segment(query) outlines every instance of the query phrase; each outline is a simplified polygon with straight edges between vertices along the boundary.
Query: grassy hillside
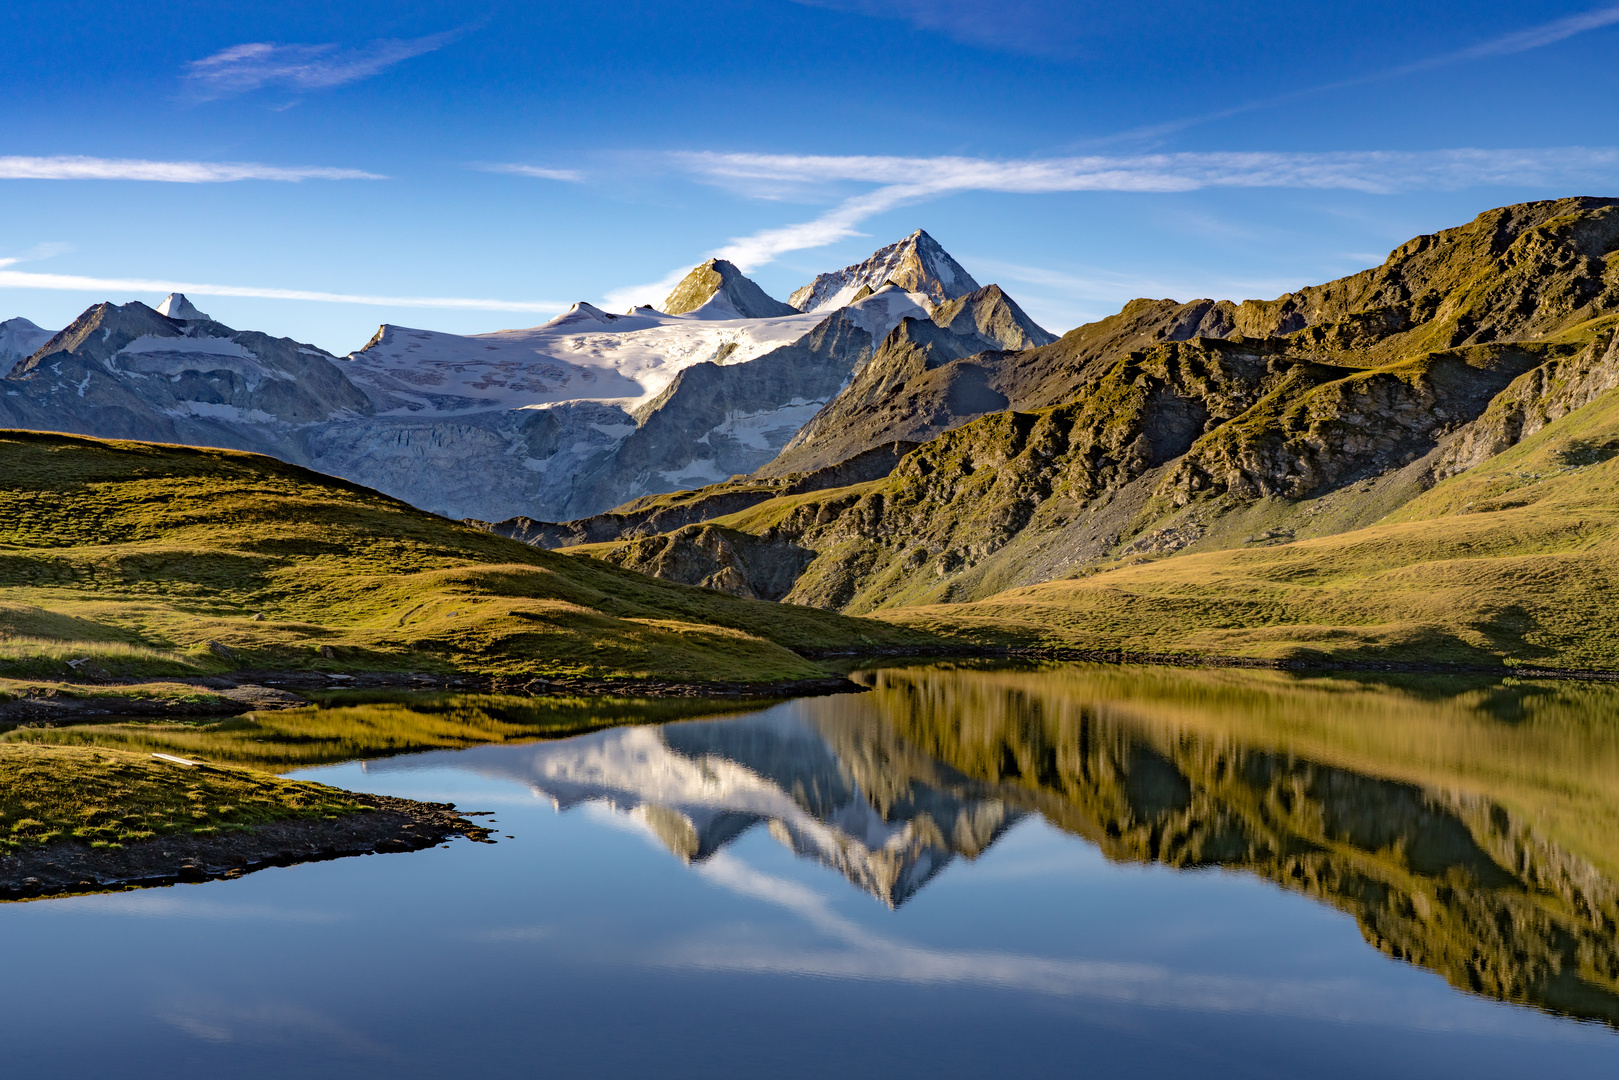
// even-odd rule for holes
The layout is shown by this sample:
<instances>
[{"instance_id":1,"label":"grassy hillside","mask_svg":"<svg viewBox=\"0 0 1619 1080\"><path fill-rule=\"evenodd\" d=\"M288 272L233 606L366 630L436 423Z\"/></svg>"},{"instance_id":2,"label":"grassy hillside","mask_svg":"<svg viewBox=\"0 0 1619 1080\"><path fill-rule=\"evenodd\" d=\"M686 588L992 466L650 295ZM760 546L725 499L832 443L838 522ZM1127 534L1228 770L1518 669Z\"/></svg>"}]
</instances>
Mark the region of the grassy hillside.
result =
<instances>
[{"instance_id":1,"label":"grassy hillside","mask_svg":"<svg viewBox=\"0 0 1619 1080\"><path fill-rule=\"evenodd\" d=\"M192 675L246 669L461 671L490 675L653 677L700 681L770 681L822 674L794 649L848 648L919 640L912 631L818 611L743 600L650 579L589 559L553 554L427 514L370 490L252 454L24 432L0 432L0 677L59 678L98 669L114 675Z\"/></svg>"},{"instance_id":2,"label":"grassy hillside","mask_svg":"<svg viewBox=\"0 0 1619 1080\"><path fill-rule=\"evenodd\" d=\"M716 499L709 524L750 538L686 527L661 538L624 533L589 551L608 562L678 581L709 581L723 562L742 575L736 589L857 615L911 606L978 601L1129 557L1202 553L1313 538L1369 526L1443 479L1465 470L1619 384L1619 202L1578 197L1497 209L1466 225L1404 243L1380 267L1270 301L1132 304L1118 319L1075 331L1053 345L992 358L1011 408L959 425L912 451L882 481L722 509ZM773 580L799 564L788 591L765 593L745 571L758 567ZM1259 620L1292 620L1295 615L1262 609Z\"/></svg>"},{"instance_id":3,"label":"grassy hillside","mask_svg":"<svg viewBox=\"0 0 1619 1080\"><path fill-rule=\"evenodd\" d=\"M1139 558L1075 578L1005 592L978 603L891 610L882 616L896 624L979 640L1149 652L1284 658L1320 657L1483 664L1523 663L1619 671L1619 440L1619 391L1611 391L1514 447L1418 496L1374 526L1314 539L1157 559Z\"/></svg>"},{"instance_id":4,"label":"grassy hillside","mask_svg":"<svg viewBox=\"0 0 1619 1080\"><path fill-rule=\"evenodd\" d=\"M0 756L0 854L71 838L98 848L178 833L202 836L247 829L268 821L339 816L365 809L344 792L323 785L285 780L263 773L224 768L188 769L153 760L149 755L69 746L8 745Z\"/></svg>"}]
</instances>

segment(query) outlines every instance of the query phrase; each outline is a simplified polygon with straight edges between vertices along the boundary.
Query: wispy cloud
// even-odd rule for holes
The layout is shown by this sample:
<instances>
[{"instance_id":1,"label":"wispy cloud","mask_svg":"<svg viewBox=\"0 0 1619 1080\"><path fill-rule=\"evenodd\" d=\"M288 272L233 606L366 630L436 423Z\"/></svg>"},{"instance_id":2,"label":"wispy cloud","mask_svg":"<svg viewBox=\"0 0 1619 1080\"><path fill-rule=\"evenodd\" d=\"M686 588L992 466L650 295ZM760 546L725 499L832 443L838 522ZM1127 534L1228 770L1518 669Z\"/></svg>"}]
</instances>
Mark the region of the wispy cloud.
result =
<instances>
[{"instance_id":1,"label":"wispy cloud","mask_svg":"<svg viewBox=\"0 0 1619 1080\"><path fill-rule=\"evenodd\" d=\"M733 240L713 253L747 270L769 263L785 252L823 246L857 235L864 220L901 206L968 191L1038 194L1081 192L1179 193L1209 188L1289 188L1356 191L1383 194L1417 190L1454 190L1474 186L1506 185L1555 188L1612 182L1619 177L1619 148L1571 147L1527 150L1456 149L1420 152L1377 151L1310 153L1227 152L1000 160L962 157L833 156L726 153L679 153L669 156L675 167L700 179L760 197L776 197L785 187L851 183L877 184L878 188L846 199L811 221L773 228Z\"/></svg>"},{"instance_id":2,"label":"wispy cloud","mask_svg":"<svg viewBox=\"0 0 1619 1080\"><path fill-rule=\"evenodd\" d=\"M136 293L161 295L171 292L181 292L190 295L286 300L388 307L552 313L564 311L570 305L551 301L513 301L494 299L448 297L410 297L235 286L134 278L110 278L34 273L0 269L0 288L14 288L116 294ZM0 268L19 260L0 260Z\"/></svg>"},{"instance_id":3,"label":"wispy cloud","mask_svg":"<svg viewBox=\"0 0 1619 1080\"><path fill-rule=\"evenodd\" d=\"M578 170L537 166L517 163L490 163L471 166L481 171L509 174L541 179L578 183L584 182L586 178L583 172Z\"/></svg>"},{"instance_id":4,"label":"wispy cloud","mask_svg":"<svg viewBox=\"0 0 1619 1080\"><path fill-rule=\"evenodd\" d=\"M464 28L411 39L381 39L355 48L344 48L335 43L303 44L256 42L234 45L202 59L190 62L184 77L193 95L205 101L270 88L302 92L331 88L370 77L402 61L440 49L465 33Z\"/></svg>"},{"instance_id":5,"label":"wispy cloud","mask_svg":"<svg viewBox=\"0 0 1619 1080\"><path fill-rule=\"evenodd\" d=\"M1043 56L1059 56L1071 54L1075 41L1083 35L1086 20L1094 21L1094 13L1070 0L1005 0L991 5L978 0L793 0L801 5L908 22L919 29L935 32L965 44Z\"/></svg>"},{"instance_id":6,"label":"wispy cloud","mask_svg":"<svg viewBox=\"0 0 1619 1080\"><path fill-rule=\"evenodd\" d=\"M653 955L651 962L682 970L714 971L929 985L974 985L1042 994L1141 1004L1203 1012L1317 1018L1348 1022L1372 1022L1419 1030L1488 1030L1501 1022L1500 1017L1475 1017L1446 998L1435 1002L1418 993L1373 994L1357 979L1224 975L1132 962L1047 957L988 950L951 950L910 943L876 931L836 912L825 895L800 883L760 871L727 852L721 852L693 868L706 879L729 890L786 909L829 940L826 945L796 948L763 943L752 935L694 942Z\"/></svg>"},{"instance_id":7,"label":"wispy cloud","mask_svg":"<svg viewBox=\"0 0 1619 1080\"><path fill-rule=\"evenodd\" d=\"M81 156L30 157L26 156L0 156L0 179L131 180L185 183L205 183L262 180L296 182L308 179L384 179L382 175L354 169L325 167L277 166L246 162L159 161L139 159L111 159Z\"/></svg>"},{"instance_id":8,"label":"wispy cloud","mask_svg":"<svg viewBox=\"0 0 1619 1080\"><path fill-rule=\"evenodd\" d=\"M1289 103L1314 95L1422 73L1460 64L1519 54L1555 44L1582 34L1619 24L1619 6L1610 6L1573 15L1495 37L1471 46L1361 75L1319 84L1203 114L1139 128L1097 141L1092 144L1162 137L1197 125Z\"/></svg>"}]
</instances>

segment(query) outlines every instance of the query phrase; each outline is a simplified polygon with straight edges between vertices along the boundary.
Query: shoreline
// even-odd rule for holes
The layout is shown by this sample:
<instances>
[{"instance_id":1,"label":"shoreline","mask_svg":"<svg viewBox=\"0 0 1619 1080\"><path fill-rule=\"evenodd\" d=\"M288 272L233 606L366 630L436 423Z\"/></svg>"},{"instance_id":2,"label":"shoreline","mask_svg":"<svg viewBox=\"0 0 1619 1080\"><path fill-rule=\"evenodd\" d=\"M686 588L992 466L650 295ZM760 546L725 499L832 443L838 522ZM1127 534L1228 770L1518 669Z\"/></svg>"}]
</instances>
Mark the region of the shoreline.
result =
<instances>
[{"instance_id":1,"label":"shoreline","mask_svg":"<svg viewBox=\"0 0 1619 1080\"><path fill-rule=\"evenodd\" d=\"M478 842L493 843L491 830L476 824L451 804L430 803L345 791L343 795L369 808L328 820L294 819L267 823L242 832L205 837L177 834L126 844L120 849L98 848L70 840L0 856L0 901L22 901L88 893L120 891L239 877L262 869L362 855L401 853L431 848L460 836Z\"/></svg>"},{"instance_id":2,"label":"shoreline","mask_svg":"<svg viewBox=\"0 0 1619 1080\"><path fill-rule=\"evenodd\" d=\"M163 720L226 718L256 712L303 708L316 703L298 691L394 690L506 694L531 697L574 696L644 699L674 698L759 701L865 692L866 688L841 675L763 683L701 682L623 678L552 678L397 672L241 671L187 682L170 677L120 682L58 683L38 693L0 703L0 730L136 719ZM1531 666L1495 666L1397 661L1364 661L1305 658L1282 659L1028 646L943 645L928 647L804 651L805 659L877 664L885 661L958 659L1075 662L1186 668L1194 667L1284 671L1298 673L1399 674L1619 682L1619 671ZM201 701L117 696L120 689L134 690L159 683L182 686L213 698ZM94 697L65 694L54 687L97 692Z\"/></svg>"}]
</instances>

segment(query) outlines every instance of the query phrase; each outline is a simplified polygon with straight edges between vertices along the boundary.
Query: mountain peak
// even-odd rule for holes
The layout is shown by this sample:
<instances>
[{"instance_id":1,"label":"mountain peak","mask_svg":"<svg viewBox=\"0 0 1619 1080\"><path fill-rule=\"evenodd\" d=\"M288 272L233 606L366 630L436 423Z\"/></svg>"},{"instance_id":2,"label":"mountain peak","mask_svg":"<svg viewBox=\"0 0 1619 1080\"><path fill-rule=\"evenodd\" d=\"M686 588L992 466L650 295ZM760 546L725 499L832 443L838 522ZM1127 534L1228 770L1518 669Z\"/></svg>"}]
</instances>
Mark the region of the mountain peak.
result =
<instances>
[{"instance_id":1,"label":"mountain peak","mask_svg":"<svg viewBox=\"0 0 1619 1080\"><path fill-rule=\"evenodd\" d=\"M978 283L925 231L919 229L903 239L878 250L866 260L837 272L822 274L790 295L789 303L799 311L812 311L840 307L852 300L864 286L876 291L890 282L908 292L921 295L935 305L972 293L979 288Z\"/></svg>"},{"instance_id":2,"label":"mountain peak","mask_svg":"<svg viewBox=\"0 0 1619 1080\"><path fill-rule=\"evenodd\" d=\"M622 317L606 312L587 302L581 301L571 306L567 311L543 324L544 327L555 327L585 322L608 323L615 322Z\"/></svg>"},{"instance_id":3,"label":"mountain peak","mask_svg":"<svg viewBox=\"0 0 1619 1080\"><path fill-rule=\"evenodd\" d=\"M741 317L749 318L777 317L794 314L796 309L772 298L733 264L723 259L711 258L691 271L676 287L664 302L663 312L673 315L688 313L718 301Z\"/></svg>"},{"instance_id":4,"label":"mountain peak","mask_svg":"<svg viewBox=\"0 0 1619 1080\"><path fill-rule=\"evenodd\" d=\"M210 320L209 316L199 310L188 300L183 293L172 293L155 309L158 313L173 319L183 321L203 321Z\"/></svg>"}]
</instances>

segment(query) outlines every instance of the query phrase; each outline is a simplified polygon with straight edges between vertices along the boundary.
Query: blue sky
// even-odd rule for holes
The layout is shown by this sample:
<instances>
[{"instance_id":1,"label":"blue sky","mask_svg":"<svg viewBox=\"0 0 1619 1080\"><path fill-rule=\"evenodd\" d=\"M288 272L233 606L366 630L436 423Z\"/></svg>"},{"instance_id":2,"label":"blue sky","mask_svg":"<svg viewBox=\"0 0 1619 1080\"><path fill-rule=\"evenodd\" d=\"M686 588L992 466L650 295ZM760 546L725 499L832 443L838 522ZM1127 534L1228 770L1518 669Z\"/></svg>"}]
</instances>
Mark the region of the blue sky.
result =
<instances>
[{"instance_id":1,"label":"blue sky","mask_svg":"<svg viewBox=\"0 0 1619 1080\"><path fill-rule=\"evenodd\" d=\"M0 74L0 318L18 314L57 329L94 301L158 300L172 283L221 321L350 351L385 321L468 333L538 323L578 298L617 307L661 299L670 277L715 252L730 256L776 296L922 226L984 282L997 281L1054 331L1107 315L1132 296L1265 297L1372 265L1409 236L1460 223L1493 205L1573 194L1619 194L1619 6L1587 3L1104 3L1037 0L708 0L702 3L87 3L10 0L0 18L8 58Z\"/></svg>"}]
</instances>

